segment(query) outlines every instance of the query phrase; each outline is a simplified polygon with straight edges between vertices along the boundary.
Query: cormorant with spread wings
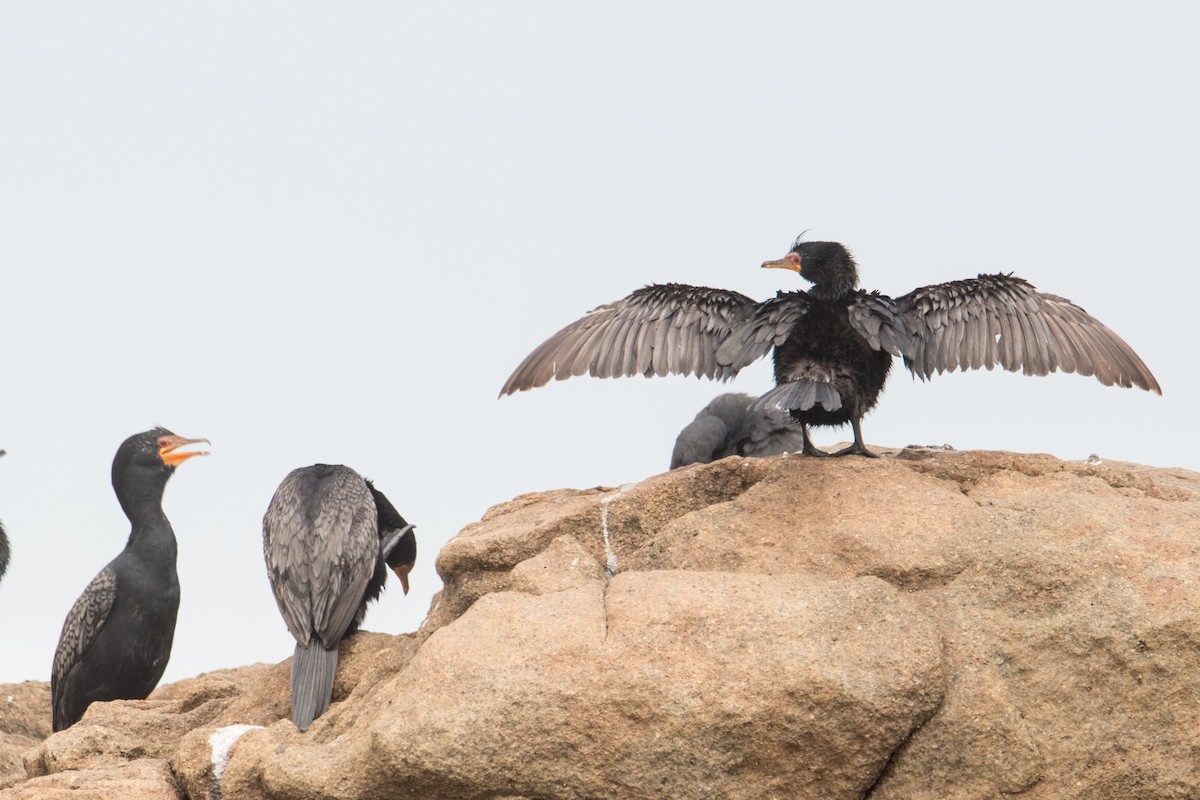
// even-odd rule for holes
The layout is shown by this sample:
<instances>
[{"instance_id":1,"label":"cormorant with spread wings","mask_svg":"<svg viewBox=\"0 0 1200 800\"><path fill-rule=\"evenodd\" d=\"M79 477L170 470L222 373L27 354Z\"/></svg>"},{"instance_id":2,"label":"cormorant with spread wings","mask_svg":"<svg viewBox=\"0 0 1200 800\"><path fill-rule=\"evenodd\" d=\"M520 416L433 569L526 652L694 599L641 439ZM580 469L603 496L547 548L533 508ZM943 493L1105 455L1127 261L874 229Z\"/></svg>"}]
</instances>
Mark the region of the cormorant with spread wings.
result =
<instances>
[{"instance_id":1,"label":"cormorant with spread wings","mask_svg":"<svg viewBox=\"0 0 1200 800\"><path fill-rule=\"evenodd\" d=\"M814 284L809 291L780 291L775 298L760 302L733 291L671 283L647 286L616 302L600 306L547 339L522 362L501 389L501 396L585 373L598 377L679 374L728 380L742 368L773 351L776 387L755 401L754 406L786 408L802 427L803 454L822 456L809 439L807 427L852 425L855 443L835 454L873 456L862 441L861 417L875 406L895 356L902 357L906 367L922 380L946 371L1000 367L1030 375L1045 375L1058 370L1096 377L1103 385L1135 386L1161 394L1157 381L1137 354L1115 333L1068 299L1040 292L1022 278L997 273L923 287L897 298L858 289L857 265L849 251L837 242L805 242L798 238L785 258L764 263L762 267L791 269Z\"/></svg>"}]
</instances>

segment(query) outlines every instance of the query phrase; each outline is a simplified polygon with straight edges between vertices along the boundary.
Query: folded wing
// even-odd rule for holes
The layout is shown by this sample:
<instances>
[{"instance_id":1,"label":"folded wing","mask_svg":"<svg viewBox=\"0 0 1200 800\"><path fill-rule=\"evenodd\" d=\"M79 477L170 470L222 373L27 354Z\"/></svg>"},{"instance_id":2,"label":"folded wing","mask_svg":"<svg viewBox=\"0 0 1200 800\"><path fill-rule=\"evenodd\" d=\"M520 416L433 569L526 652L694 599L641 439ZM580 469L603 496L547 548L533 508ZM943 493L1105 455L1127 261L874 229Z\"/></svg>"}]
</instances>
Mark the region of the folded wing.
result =
<instances>
[{"instance_id":1,"label":"folded wing","mask_svg":"<svg viewBox=\"0 0 1200 800\"><path fill-rule=\"evenodd\" d=\"M305 480L304 470L296 470L284 479L264 516L264 554L272 589L284 620L296 641L307 648L315 638L325 648L336 647L362 604L364 591L379 557L379 541L375 519L375 507L364 480L346 468L319 485L319 496L307 496L312 487Z\"/></svg>"}]
</instances>

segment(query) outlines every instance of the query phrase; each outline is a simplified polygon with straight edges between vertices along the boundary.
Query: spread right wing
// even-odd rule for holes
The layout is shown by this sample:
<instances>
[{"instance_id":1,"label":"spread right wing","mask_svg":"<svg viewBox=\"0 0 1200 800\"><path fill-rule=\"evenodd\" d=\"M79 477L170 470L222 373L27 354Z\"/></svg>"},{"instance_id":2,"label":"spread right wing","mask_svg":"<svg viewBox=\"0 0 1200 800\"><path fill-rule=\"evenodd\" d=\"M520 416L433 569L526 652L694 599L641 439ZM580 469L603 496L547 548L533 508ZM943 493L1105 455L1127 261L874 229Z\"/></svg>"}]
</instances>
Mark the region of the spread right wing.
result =
<instances>
[{"instance_id":1,"label":"spread right wing","mask_svg":"<svg viewBox=\"0 0 1200 800\"><path fill-rule=\"evenodd\" d=\"M553 335L526 357L502 387L501 396L544 385L552 379L560 380L587 373L594 377L679 374L727 380L736 374L740 366L720 363L716 352L729 335L749 321L758 303L747 296L732 291L672 283L647 286L618 301L600 306Z\"/></svg>"}]
</instances>

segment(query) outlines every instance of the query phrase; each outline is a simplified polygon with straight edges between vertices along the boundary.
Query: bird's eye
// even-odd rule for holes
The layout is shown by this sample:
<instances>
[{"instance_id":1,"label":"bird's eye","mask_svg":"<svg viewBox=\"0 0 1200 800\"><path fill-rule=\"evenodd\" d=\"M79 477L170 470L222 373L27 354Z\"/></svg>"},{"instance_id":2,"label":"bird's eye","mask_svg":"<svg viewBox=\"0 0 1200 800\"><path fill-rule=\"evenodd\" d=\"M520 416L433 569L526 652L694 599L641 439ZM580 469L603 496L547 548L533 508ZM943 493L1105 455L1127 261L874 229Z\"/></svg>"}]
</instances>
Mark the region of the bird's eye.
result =
<instances>
[{"instance_id":1,"label":"bird's eye","mask_svg":"<svg viewBox=\"0 0 1200 800\"><path fill-rule=\"evenodd\" d=\"M158 445L160 448L168 445L171 441L171 437L167 436L163 436L158 438Z\"/></svg>"}]
</instances>

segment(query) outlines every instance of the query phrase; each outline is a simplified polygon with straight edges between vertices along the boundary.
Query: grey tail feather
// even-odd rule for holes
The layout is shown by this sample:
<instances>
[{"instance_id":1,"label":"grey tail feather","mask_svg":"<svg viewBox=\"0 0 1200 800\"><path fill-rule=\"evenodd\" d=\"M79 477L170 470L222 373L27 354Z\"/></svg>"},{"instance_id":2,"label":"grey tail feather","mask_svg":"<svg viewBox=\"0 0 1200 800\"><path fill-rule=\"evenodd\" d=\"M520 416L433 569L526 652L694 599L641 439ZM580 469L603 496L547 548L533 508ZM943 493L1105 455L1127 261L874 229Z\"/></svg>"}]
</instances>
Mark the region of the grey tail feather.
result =
<instances>
[{"instance_id":1,"label":"grey tail feather","mask_svg":"<svg viewBox=\"0 0 1200 800\"><path fill-rule=\"evenodd\" d=\"M819 403L828 411L835 411L842 407L841 398L837 391L829 384L802 378L780 384L763 395L749 406L750 410L756 412L776 407L788 410L808 410Z\"/></svg>"},{"instance_id":2,"label":"grey tail feather","mask_svg":"<svg viewBox=\"0 0 1200 800\"><path fill-rule=\"evenodd\" d=\"M296 645L291 670L292 721L301 732L305 731L317 717L321 716L329 707L338 658L338 647L327 650L318 641L314 641L310 646Z\"/></svg>"}]
</instances>

